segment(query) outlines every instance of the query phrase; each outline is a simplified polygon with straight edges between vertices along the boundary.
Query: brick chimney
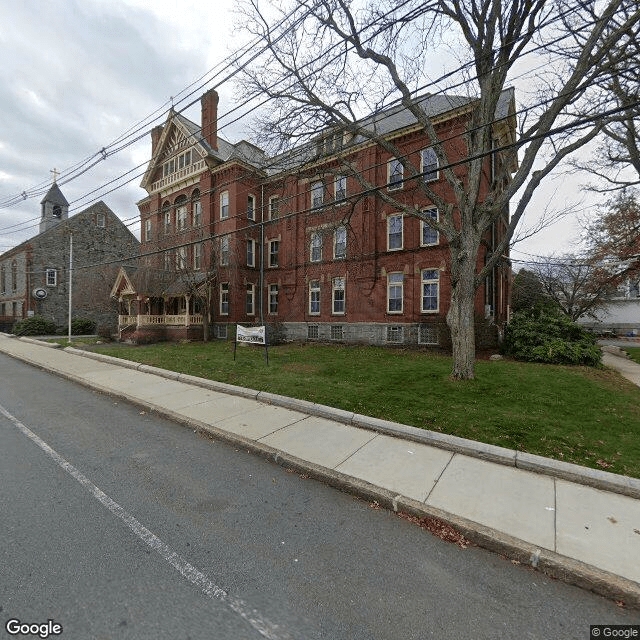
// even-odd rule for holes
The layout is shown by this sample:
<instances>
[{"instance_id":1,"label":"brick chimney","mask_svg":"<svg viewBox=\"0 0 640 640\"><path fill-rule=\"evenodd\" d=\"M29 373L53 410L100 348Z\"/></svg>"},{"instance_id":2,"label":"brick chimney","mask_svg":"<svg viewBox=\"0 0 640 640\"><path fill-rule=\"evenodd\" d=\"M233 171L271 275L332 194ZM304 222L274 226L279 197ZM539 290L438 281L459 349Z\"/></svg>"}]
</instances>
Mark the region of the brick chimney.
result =
<instances>
[{"instance_id":1,"label":"brick chimney","mask_svg":"<svg viewBox=\"0 0 640 640\"><path fill-rule=\"evenodd\" d=\"M158 125L151 130L151 135L152 151L151 149L152 157L155 152L159 141L163 131L163 125Z\"/></svg>"},{"instance_id":2,"label":"brick chimney","mask_svg":"<svg viewBox=\"0 0 640 640\"><path fill-rule=\"evenodd\" d=\"M214 150L218 151L217 136L217 109L219 98L218 94L215 89L211 89L201 96L201 118L202 134L205 139Z\"/></svg>"}]
</instances>

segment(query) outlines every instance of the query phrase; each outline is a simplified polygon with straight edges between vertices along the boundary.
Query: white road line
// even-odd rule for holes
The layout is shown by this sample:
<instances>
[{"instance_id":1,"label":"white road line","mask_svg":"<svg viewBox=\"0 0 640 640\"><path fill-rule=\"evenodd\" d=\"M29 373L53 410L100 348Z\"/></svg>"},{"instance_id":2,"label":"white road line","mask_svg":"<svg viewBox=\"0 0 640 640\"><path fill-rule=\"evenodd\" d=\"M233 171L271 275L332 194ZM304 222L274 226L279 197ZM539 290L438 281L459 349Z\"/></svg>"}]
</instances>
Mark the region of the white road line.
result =
<instances>
[{"instance_id":1,"label":"white road line","mask_svg":"<svg viewBox=\"0 0 640 640\"><path fill-rule=\"evenodd\" d=\"M215 584L196 568L174 551L117 503L95 485L85 476L27 427L0 405L0 413L15 425L19 430L36 444L46 453L64 470L76 480L95 498L112 513L127 525L131 531L155 551L191 583L199 587L206 596L223 602L261 635L269 640L290 640L290 636L266 619L240 599L231 596L223 589Z\"/></svg>"}]
</instances>

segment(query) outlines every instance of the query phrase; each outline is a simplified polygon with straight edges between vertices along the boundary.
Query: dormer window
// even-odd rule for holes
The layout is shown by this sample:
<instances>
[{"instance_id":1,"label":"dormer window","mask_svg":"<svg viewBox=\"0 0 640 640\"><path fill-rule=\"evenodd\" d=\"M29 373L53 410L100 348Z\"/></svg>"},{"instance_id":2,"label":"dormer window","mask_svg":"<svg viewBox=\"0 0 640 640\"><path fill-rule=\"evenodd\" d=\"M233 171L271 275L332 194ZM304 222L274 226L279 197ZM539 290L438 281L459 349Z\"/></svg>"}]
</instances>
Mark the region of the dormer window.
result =
<instances>
[{"instance_id":1,"label":"dormer window","mask_svg":"<svg viewBox=\"0 0 640 640\"><path fill-rule=\"evenodd\" d=\"M335 130L324 135L316 140L316 151L317 155L329 155L333 153L337 153L342 150L343 147L351 138L350 134L340 130Z\"/></svg>"}]
</instances>

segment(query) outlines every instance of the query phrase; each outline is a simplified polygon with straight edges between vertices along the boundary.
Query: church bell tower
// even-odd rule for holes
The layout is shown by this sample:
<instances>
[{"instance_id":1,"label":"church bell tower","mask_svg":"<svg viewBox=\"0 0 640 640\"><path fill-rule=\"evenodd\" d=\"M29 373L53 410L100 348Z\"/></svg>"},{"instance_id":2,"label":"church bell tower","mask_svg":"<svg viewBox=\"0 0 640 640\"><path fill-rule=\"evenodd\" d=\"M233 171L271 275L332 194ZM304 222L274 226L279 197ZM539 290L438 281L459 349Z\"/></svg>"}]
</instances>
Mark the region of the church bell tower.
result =
<instances>
[{"instance_id":1,"label":"church bell tower","mask_svg":"<svg viewBox=\"0 0 640 640\"><path fill-rule=\"evenodd\" d=\"M68 214L69 204L62 193L56 182L56 173L54 169L54 181L51 187L41 202L41 219L39 229L40 233L51 228L63 220L68 219Z\"/></svg>"}]
</instances>

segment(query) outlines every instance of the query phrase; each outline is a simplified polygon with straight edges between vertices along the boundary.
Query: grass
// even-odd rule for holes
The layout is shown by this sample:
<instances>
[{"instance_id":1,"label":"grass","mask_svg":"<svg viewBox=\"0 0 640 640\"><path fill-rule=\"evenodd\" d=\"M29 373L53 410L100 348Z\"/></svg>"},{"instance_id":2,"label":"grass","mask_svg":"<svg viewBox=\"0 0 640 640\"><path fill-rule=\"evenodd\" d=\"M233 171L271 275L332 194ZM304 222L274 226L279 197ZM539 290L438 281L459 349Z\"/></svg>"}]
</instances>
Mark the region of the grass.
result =
<instances>
[{"instance_id":1,"label":"grass","mask_svg":"<svg viewBox=\"0 0 640 640\"><path fill-rule=\"evenodd\" d=\"M640 347L624 347L624 351L628 354L633 361L639 364L640 364Z\"/></svg>"},{"instance_id":2,"label":"grass","mask_svg":"<svg viewBox=\"0 0 640 640\"><path fill-rule=\"evenodd\" d=\"M160 344L139 347L121 346L99 347L95 351L172 370L260 390L286 395L376 417L635 477L640 477L640 390L611 370L523 363L507 360L477 362L476 380L457 383L449 379L452 358L425 352L356 346L288 345L269 348L269 367L264 364L263 350L255 347L239 346L235 363L232 343L214 343Z\"/></svg>"},{"instance_id":3,"label":"grass","mask_svg":"<svg viewBox=\"0 0 640 640\"><path fill-rule=\"evenodd\" d=\"M106 341L98 337L76 337L72 336L71 346L80 345L94 345L99 343L103 343ZM47 342L60 344L64 346L69 346L68 337L63 337L59 338L54 338L46 340Z\"/></svg>"}]
</instances>

